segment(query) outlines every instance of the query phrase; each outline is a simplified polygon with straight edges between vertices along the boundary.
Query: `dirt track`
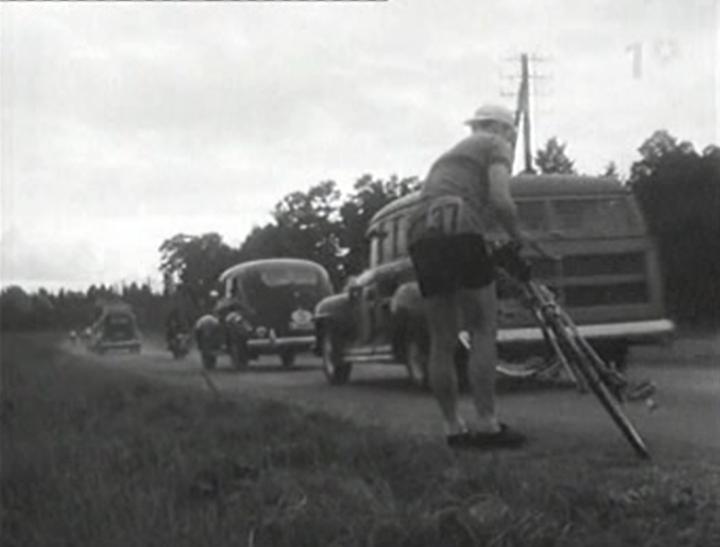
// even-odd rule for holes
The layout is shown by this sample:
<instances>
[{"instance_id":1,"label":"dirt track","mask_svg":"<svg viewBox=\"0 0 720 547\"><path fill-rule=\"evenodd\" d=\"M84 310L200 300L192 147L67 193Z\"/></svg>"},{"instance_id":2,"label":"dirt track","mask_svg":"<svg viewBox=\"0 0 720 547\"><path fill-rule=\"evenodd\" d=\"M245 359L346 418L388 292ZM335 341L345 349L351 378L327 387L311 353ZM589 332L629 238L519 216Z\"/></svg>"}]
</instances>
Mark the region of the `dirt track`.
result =
<instances>
[{"instance_id":1,"label":"dirt track","mask_svg":"<svg viewBox=\"0 0 720 547\"><path fill-rule=\"evenodd\" d=\"M221 358L218 369L209 375L223 396L240 396L245 393L294 403L346 417L362 424L383 427L402 433L425 435L440 435L438 412L431 396L408 386L404 368L397 366L367 365L355 366L350 384L340 387L328 386L322 373L318 359L310 355L300 357L292 370L282 370L277 359L265 358L245 372L233 372L227 358ZM655 460L691 459L695 462L720 466L720 355L715 341L699 344L680 341L672 349L639 349L634 351L631 367L633 376L650 378L658 385L658 409L651 411L641 403L630 404L626 410L647 442ZM631 450L592 395L580 395L570 388L527 382L500 382L498 404L502 418L528 434L532 441L528 450L539 454L584 451L602 458L618 459L633 458ZM172 383L208 388L202 375L198 355L193 353L182 361L174 361L167 352L158 347L146 344L142 356L115 354L92 358L104 366L125 368ZM471 416L470 400L464 396L463 407L466 415Z\"/></svg>"}]
</instances>

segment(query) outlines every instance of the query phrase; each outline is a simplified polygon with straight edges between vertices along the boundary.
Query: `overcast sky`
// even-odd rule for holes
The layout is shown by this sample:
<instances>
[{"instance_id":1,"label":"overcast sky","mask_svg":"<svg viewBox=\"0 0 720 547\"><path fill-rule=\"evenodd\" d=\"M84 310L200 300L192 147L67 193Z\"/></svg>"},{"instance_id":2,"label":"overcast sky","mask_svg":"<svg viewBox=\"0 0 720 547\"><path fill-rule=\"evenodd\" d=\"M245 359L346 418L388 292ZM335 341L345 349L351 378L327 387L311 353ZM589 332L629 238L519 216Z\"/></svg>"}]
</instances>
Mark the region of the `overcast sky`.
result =
<instances>
[{"instance_id":1,"label":"overcast sky","mask_svg":"<svg viewBox=\"0 0 720 547\"><path fill-rule=\"evenodd\" d=\"M716 0L537 1L431 0L390 0L386 2L44 3L1 4L2 193L2 282L52 288L158 278L159 243L176 233L220 232L230 244L239 244L253 225L268 222L270 209L284 194L332 178L346 191L361 174L423 176L434 158L467 133L461 122L485 100L513 107L515 100L500 94L516 90L517 57L522 51L544 57L533 69L548 78L539 80L535 103L535 149L553 135L568 143L567 151L581 172L598 173L613 160L624 174L638 157L637 148L655 129L665 129L700 148L720 141L720 9Z\"/></svg>"}]
</instances>

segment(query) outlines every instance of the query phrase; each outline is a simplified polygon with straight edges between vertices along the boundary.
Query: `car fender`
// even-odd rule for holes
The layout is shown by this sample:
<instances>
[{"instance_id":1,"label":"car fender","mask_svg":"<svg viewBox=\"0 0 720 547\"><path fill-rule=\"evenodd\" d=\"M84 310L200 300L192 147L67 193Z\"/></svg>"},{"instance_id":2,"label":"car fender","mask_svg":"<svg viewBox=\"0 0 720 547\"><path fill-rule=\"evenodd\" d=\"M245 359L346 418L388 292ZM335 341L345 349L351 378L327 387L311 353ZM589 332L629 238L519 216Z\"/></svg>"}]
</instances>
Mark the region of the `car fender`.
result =
<instances>
[{"instance_id":1,"label":"car fender","mask_svg":"<svg viewBox=\"0 0 720 547\"><path fill-rule=\"evenodd\" d=\"M322 337L326 329L331 328L336 332L344 336L350 336L353 329L350 298L348 292L329 296L321 300L316 306L314 312L314 320L316 328L316 334L319 341Z\"/></svg>"},{"instance_id":2,"label":"car fender","mask_svg":"<svg viewBox=\"0 0 720 547\"><path fill-rule=\"evenodd\" d=\"M225 323L228 334L232 336L236 336L240 338L245 339L249 337L253 329L249 321L239 312L235 311L229 313L225 319Z\"/></svg>"},{"instance_id":3,"label":"car fender","mask_svg":"<svg viewBox=\"0 0 720 547\"><path fill-rule=\"evenodd\" d=\"M411 332L418 333L425 339L427 336L427 324L424 309L422 296L417 282L413 281L400 285L393 295L390 304L390 309L392 317L393 329L392 338L395 351L400 354L404 351L404 344L406 335Z\"/></svg>"},{"instance_id":4,"label":"car fender","mask_svg":"<svg viewBox=\"0 0 720 547\"><path fill-rule=\"evenodd\" d=\"M223 335L222 330L222 326L218 318L210 314L207 314L200 317L196 322L194 326L194 330L196 337L199 351L205 350L209 351L218 350L222 344Z\"/></svg>"}]
</instances>

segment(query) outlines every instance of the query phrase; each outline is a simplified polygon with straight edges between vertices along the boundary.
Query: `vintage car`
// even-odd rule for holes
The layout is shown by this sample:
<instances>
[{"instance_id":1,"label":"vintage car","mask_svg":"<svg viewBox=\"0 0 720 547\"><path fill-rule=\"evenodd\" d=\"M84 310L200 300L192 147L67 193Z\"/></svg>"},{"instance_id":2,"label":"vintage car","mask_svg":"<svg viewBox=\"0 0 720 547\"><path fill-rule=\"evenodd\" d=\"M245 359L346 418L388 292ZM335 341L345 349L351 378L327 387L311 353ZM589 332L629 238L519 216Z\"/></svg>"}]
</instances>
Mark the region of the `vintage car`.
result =
<instances>
[{"instance_id":1,"label":"vintage car","mask_svg":"<svg viewBox=\"0 0 720 547\"><path fill-rule=\"evenodd\" d=\"M618 182L610 179L560 175L520 175L513 178L511 187L522 225L555 260L527 250L534 277L550 287L586 337L605 359L623 367L630 344L665 341L675 328L665 314L657 252L632 194ZM428 333L412 265L407 255L406 234L409 215L418 202L418 194L411 194L388 204L374 215L367 230L370 246L369 268L350 282L342 293L323 299L316 308L317 348L323 359L323 370L330 383L341 384L349 379L353 365L364 363L389 363L406 365L411 383L427 385ZM500 298L498 346L501 359L508 361L526 359L542 354L545 349L542 333L531 314L513 295L512 289L498 284ZM501 241L504 237L499 227L493 224L488 231L488 239ZM463 358L462 344L458 346L457 358L459 365Z\"/></svg>"},{"instance_id":2,"label":"vintage car","mask_svg":"<svg viewBox=\"0 0 720 547\"><path fill-rule=\"evenodd\" d=\"M263 354L279 354L283 367L290 367L294 364L296 353L313 350L315 342L314 308L319 301L333 292L327 270L313 261L287 258L278 258L252 261L239 264L223 272L219 278L223 293L212 314L201 317L195 326L196 342L206 369L214 367L218 356L223 353L229 353L234 368L243 368L252 360Z\"/></svg>"},{"instance_id":3,"label":"vintage car","mask_svg":"<svg viewBox=\"0 0 720 547\"><path fill-rule=\"evenodd\" d=\"M121 302L112 302L99 305L96 312L96 318L92 325L87 329L86 343L89 350L102 354L110 350L124 350L136 353L141 352L141 343L140 336L135 315L128 304Z\"/></svg>"}]
</instances>

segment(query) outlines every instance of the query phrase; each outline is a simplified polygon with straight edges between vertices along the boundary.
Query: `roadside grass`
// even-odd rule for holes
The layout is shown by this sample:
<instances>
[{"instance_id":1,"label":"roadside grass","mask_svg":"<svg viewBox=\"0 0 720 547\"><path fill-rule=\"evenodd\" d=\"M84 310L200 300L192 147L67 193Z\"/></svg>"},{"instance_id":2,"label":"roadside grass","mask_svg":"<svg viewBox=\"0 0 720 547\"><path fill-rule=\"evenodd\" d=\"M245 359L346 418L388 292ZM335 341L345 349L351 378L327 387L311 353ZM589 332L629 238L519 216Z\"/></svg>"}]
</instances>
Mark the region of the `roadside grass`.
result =
<instances>
[{"instance_id":1,"label":"roadside grass","mask_svg":"<svg viewBox=\"0 0 720 547\"><path fill-rule=\"evenodd\" d=\"M92 368L92 361L58 351L48 337L2 336L2 538L4 546L301 546L495 546L632 545L663 546L720 545L717 469L703 468L693 462L650 464L579 453L527 457L522 452L454 453L440 443L412 437L402 438L324 415L258 399L225 400L191 390L163 385L116 370Z\"/></svg>"}]
</instances>

